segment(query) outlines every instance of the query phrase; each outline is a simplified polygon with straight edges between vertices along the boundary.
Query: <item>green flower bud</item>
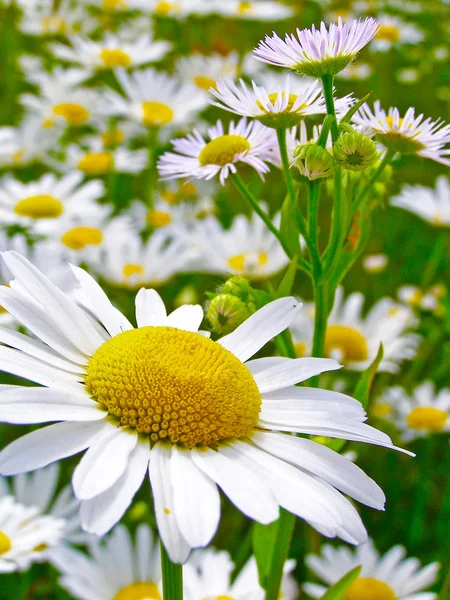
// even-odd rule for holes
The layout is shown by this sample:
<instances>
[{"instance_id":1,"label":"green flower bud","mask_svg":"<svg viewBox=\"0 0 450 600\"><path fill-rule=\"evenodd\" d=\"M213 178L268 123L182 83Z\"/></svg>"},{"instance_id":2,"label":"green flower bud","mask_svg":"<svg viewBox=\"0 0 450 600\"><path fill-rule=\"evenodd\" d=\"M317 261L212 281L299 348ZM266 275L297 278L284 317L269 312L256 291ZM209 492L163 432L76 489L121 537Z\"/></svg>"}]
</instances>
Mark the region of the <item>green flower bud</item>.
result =
<instances>
[{"instance_id":1,"label":"green flower bud","mask_svg":"<svg viewBox=\"0 0 450 600\"><path fill-rule=\"evenodd\" d=\"M213 331L221 335L227 334L232 332L250 316L252 312L247 304L237 297L230 294L223 293L214 297L210 303L207 312L207 316Z\"/></svg>"},{"instance_id":2,"label":"green flower bud","mask_svg":"<svg viewBox=\"0 0 450 600\"><path fill-rule=\"evenodd\" d=\"M353 171L361 171L372 165L377 161L378 153L375 143L367 136L363 134L355 132L349 132L342 135L333 146L332 151L335 161L344 168Z\"/></svg>"},{"instance_id":3,"label":"green flower bud","mask_svg":"<svg viewBox=\"0 0 450 600\"><path fill-rule=\"evenodd\" d=\"M236 275L227 280L220 289L220 294L230 294L239 298L248 304L249 299L253 299L253 290L248 280L244 277Z\"/></svg>"},{"instance_id":4,"label":"green flower bud","mask_svg":"<svg viewBox=\"0 0 450 600\"><path fill-rule=\"evenodd\" d=\"M332 157L328 151L324 148L315 144L308 144L303 146L299 146L295 149L294 154L295 164L303 176L310 180L314 180L324 178L328 178L333 175L335 163Z\"/></svg>"}]
</instances>

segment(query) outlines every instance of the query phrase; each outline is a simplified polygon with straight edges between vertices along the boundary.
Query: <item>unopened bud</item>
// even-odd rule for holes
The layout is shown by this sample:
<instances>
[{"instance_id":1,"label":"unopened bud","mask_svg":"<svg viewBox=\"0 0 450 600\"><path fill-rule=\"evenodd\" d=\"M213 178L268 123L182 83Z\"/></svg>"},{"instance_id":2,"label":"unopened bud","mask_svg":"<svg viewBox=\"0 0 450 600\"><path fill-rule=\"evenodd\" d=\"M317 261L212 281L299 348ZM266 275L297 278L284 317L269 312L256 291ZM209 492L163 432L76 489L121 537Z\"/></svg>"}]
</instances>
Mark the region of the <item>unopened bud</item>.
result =
<instances>
[{"instance_id":1,"label":"unopened bud","mask_svg":"<svg viewBox=\"0 0 450 600\"><path fill-rule=\"evenodd\" d=\"M332 176L334 171L334 160L327 150L315 144L309 144L297 147L294 152L295 164L303 176L310 180L314 180L324 178L328 178Z\"/></svg>"},{"instance_id":2,"label":"unopened bud","mask_svg":"<svg viewBox=\"0 0 450 600\"><path fill-rule=\"evenodd\" d=\"M245 302L237 297L230 294L223 293L214 297L211 301L208 308L207 316L213 331L221 335L227 334L235 330L241 324L252 314Z\"/></svg>"},{"instance_id":3,"label":"unopened bud","mask_svg":"<svg viewBox=\"0 0 450 600\"><path fill-rule=\"evenodd\" d=\"M343 134L336 142L332 149L333 156L337 163L344 168L353 171L361 171L371 166L377 161L378 155L377 147L371 138L363 134L355 132L349 132Z\"/></svg>"}]
</instances>

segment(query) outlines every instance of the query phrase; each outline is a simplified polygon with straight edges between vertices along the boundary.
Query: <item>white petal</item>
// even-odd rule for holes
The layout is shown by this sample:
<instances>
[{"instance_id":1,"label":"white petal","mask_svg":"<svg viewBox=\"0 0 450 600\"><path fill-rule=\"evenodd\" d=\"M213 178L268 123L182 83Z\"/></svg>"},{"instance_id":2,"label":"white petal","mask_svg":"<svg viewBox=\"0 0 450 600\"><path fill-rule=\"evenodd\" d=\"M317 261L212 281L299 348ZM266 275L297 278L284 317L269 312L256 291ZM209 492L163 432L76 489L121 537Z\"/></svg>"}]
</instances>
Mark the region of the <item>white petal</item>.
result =
<instances>
[{"instance_id":1,"label":"white petal","mask_svg":"<svg viewBox=\"0 0 450 600\"><path fill-rule=\"evenodd\" d=\"M149 472L154 500L154 506L159 535L172 561L178 564L186 562L191 549L183 537L176 521L173 503L173 489L170 474L170 464L171 447L161 443L157 443L152 449L150 455Z\"/></svg>"},{"instance_id":2,"label":"white petal","mask_svg":"<svg viewBox=\"0 0 450 600\"><path fill-rule=\"evenodd\" d=\"M112 427L109 423L102 421L89 423L59 423L34 431L23 436L11 443L0 452L0 474L7 476L35 470L56 461L78 453L86 449L106 429Z\"/></svg>"},{"instance_id":3,"label":"white petal","mask_svg":"<svg viewBox=\"0 0 450 600\"><path fill-rule=\"evenodd\" d=\"M183 305L168 315L165 325L186 331L197 332L200 326L204 316L203 310L200 305Z\"/></svg>"},{"instance_id":4,"label":"white petal","mask_svg":"<svg viewBox=\"0 0 450 600\"><path fill-rule=\"evenodd\" d=\"M81 500L88 500L108 490L119 478L124 472L127 467L130 454L137 444L138 437L135 432L129 432L119 427L113 427L105 432L101 439L97 439L89 448L74 471L72 481L75 496Z\"/></svg>"},{"instance_id":5,"label":"white petal","mask_svg":"<svg viewBox=\"0 0 450 600\"><path fill-rule=\"evenodd\" d=\"M267 524L277 519L279 515L279 506L273 494L263 479L236 460L231 460L220 452L220 447L219 452L209 449L205 451L192 451L192 459L195 464L214 481L216 482L237 508L247 516L263 524Z\"/></svg>"},{"instance_id":6,"label":"white petal","mask_svg":"<svg viewBox=\"0 0 450 600\"><path fill-rule=\"evenodd\" d=\"M232 333L220 339L219 342L222 346L230 351L243 362L247 360L257 352L268 342L291 325L300 312L302 306L293 296L276 300L266 305L251 316Z\"/></svg>"},{"instance_id":7,"label":"white petal","mask_svg":"<svg viewBox=\"0 0 450 600\"><path fill-rule=\"evenodd\" d=\"M140 440L130 455L126 471L121 476L114 485L105 492L89 500L81 501L80 513L83 529L99 536L104 536L121 518L130 505L135 494L141 486L147 471L150 453L148 440Z\"/></svg>"},{"instance_id":8,"label":"white petal","mask_svg":"<svg viewBox=\"0 0 450 600\"><path fill-rule=\"evenodd\" d=\"M30 424L59 421L93 421L104 419L108 413L101 410L99 404L89 399L88 395L74 394L54 389L14 386L17 388L6 391L0 391L0 421L15 424Z\"/></svg>"},{"instance_id":9,"label":"white petal","mask_svg":"<svg viewBox=\"0 0 450 600\"><path fill-rule=\"evenodd\" d=\"M340 364L332 359L308 358L291 359L287 358L284 361L254 375L255 380L261 393L265 393L290 386L304 381L323 372L335 370L342 368Z\"/></svg>"},{"instance_id":10,"label":"white petal","mask_svg":"<svg viewBox=\"0 0 450 600\"><path fill-rule=\"evenodd\" d=\"M136 308L136 319L138 327L151 326L161 326L166 325L167 314L164 303L159 294L153 289L147 289L141 288L138 293L135 300Z\"/></svg>"},{"instance_id":11,"label":"white petal","mask_svg":"<svg viewBox=\"0 0 450 600\"><path fill-rule=\"evenodd\" d=\"M173 444L170 465L173 493L175 514L181 533L191 547L204 547L209 543L216 532L220 518L220 497L216 484L193 463L190 450L182 450Z\"/></svg>"}]
</instances>

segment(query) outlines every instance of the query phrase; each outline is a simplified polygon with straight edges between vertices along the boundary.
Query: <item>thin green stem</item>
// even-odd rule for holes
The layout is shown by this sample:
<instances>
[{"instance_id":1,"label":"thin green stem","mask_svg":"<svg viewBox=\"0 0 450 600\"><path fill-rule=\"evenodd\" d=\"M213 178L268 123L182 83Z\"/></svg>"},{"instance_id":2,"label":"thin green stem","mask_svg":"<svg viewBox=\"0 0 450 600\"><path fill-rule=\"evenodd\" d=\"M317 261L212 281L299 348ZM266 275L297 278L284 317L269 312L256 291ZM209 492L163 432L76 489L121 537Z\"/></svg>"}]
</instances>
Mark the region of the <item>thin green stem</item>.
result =
<instances>
[{"instance_id":1,"label":"thin green stem","mask_svg":"<svg viewBox=\"0 0 450 600\"><path fill-rule=\"evenodd\" d=\"M283 509L281 509L279 518L277 534L274 545L275 547L272 556L272 564L267 578L268 584L266 589L265 600L279 600L280 594L284 565L288 557L296 519L294 515Z\"/></svg>"},{"instance_id":2,"label":"thin green stem","mask_svg":"<svg viewBox=\"0 0 450 600\"><path fill-rule=\"evenodd\" d=\"M334 178L334 192L335 190L333 205L333 209L331 231L329 243L325 253L325 269L328 273L341 246L343 239L343 232L345 232L345 224L343 227L342 218L342 173L340 168L336 168Z\"/></svg>"},{"instance_id":3,"label":"thin green stem","mask_svg":"<svg viewBox=\"0 0 450 600\"><path fill-rule=\"evenodd\" d=\"M331 130L332 140L334 144L339 136L339 130L338 125L336 119L336 114L335 110L333 89L334 85L334 75L324 75L322 78L322 83L325 100L326 104L327 114L333 116L335 119L331 125Z\"/></svg>"},{"instance_id":4,"label":"thin green stem","mask_svg":"<svg viewBox=\"0 0 450 600\"><path fill-rule=\"evenodd\" d=\"M361 205L365 199L367 194L371 189L381 174L384 170L390 163L395 155L395 152L391 150L387 150L387 151L381 162L375 172L370 179L367 185L361 191L357 197L354 203L353 207L352 216L358 211Z\"/></svg>"},{"instance_id":5,"label":"thin green stem","mask_svg":"<svg viewBox=\"0 0 450 600\"><path fill-rule=\"evenodd\" d=\"M286 129L277 129L277 134L279 147L282 163L284 177L286 184L287 190L293 202L296 200L296 195L294 183L291 172L290 167L288 153L287 149L286 134Z\"/></svg>"},{"instance_id":6,"label":"thin green stem","mask_svg":"<svg viewBox=\"0 0 450 600\"><path fill-rule=\"evenodd\" d=\"M432 283L435 276L440 266L443 257L445 253L447 243L448 235L446 231L442 231L438 233L435 243L433 251L431 256L424 271L422 279L422 288L426 288Z\"/></svg>"},{"instance_id":7,"label":"thin green stem","mask_svg":"<svg viewBox=\"0 0 450 600\"><path fill-rule=\"evenodd\" d=\"M311 258L313 266L313 271L315 278L319 278L321 274L322 269L319 246L318 235L319 231L318 222L318 212L320 188L320 184L316 181L311 181L309 184L309 199L308 222L309 248L311 254Z\"/></svg>"},{"instance_id":8,"label":"thin green stem","mask_svg":"<svg viewBox=\"0 0 450 600\"><path fill-rule=\"evenodd\" d=\"M320 358L324 355L325 342L328 314L329 292L328 282L322 279L314 281L315 316L314 327L313 345L312 350L312 356ZM313 387L318 387L319 383L319 376L315 376L312 380Z\"/></svg>"},{"instance_id":9,"label":"thin green stem","mask_svg":"<svg viewBox=\"0 0 450 600\"><path fill-rule=\"evenodd\" d=\"M183 600L183 588L182 569L182 565L173 563L170 558L162 542L160 543L161 552L162 579L163 587L163 600Z\"/></svg>"},{"instance_id":10,"label":"thin green stem","mask_svg":"<svg viewBox=\"0 0 450 600\"><path fill-rule=\"evenodd\" d=\"M147 145L148 151L148 177L146 183L147 188L146 192L147 203L149 211L153 210L157 181L157 167L156 160L157 152L158 130L155 126L148 129L148 141Z\"/></svg>"}]
</instances>

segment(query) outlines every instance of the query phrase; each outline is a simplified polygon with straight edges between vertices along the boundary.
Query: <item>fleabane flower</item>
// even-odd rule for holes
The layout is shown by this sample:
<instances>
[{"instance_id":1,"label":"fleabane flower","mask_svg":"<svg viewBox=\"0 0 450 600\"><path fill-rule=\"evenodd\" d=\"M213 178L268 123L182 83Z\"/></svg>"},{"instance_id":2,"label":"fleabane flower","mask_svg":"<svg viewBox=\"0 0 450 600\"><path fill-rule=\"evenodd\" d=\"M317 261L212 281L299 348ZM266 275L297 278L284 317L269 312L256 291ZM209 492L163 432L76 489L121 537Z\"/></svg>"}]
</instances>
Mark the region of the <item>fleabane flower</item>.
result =
<instances>
[{"instance_id":1,"label":"fleabane flower","mask_svg":"<svg viewBox=\"0 0 450 600\"><path fill-rule=\"evenodd\" d=\"M214 54L210 56L205 56L197 53L187 57L181 57L177 63L176 73L180 79L197 87L205 91L215 87L218 80L228 77L236 77L239 67L239 55L235 51L225 56L218 54Z\"/></svg>"},{"instance_id":2,"label":"fleabane flower","mask_svg":"<svg viewBox=\"0 0 450 600\"><path fill-rule=\"evenodd\" d=\"M370 46L371 51L387 51L394 46L400 46L404 44L416 44L422 41L424 37L424 33L412 23L403 21L394 15L378 15L378 19L380 23L380 27L373 40Z\"/></svg>"},{"instance_id":3,"label":"fleabane flower","mask_svg":"<svg viewBox=\"0 0 450 600\"><path fill-rule=\"evenodd\" d=\"M308 583L304 585L305 593L314 598L320 598L327 592L327 586L333 585L346 574L358 566L363 567L359 576L346 591L346 597L352 600L374 598L378 600L434 600L437 594L423 591L428 587L432 585L436 579L439 567L439 563L432 563L421 569L419 560L412 558L406 559L406 549L399 545L393 547L381 557L371 539L366 544L362 545L352 552L346 547L342 546L334 548L329 545L323 546L321 555L308 555L305 562L310 569L327 585Z\"/></svg>"},{"instance_id":4,"label":"fleabane flower","mask_svg":"<svg viewBox=\"0 0 450 600\"><path fill-rule=\"evenodd\" d=\"M266 63L291 69L299 74L319 78L325 75L335 75L353 62L360 50L369 43L376 33L379 26L377 21L371 17L364 20L352 20L344 24L340 17L337 24L333 23L327 28L323 21L317 30L313 24L312 29L297 30L297 35L287 34L284 40L274 33L272 37L267 36L254 51L257 59Z\"/></svg>"},{"instance_id":5,"label":"fleabane flower","mask_svg":"<svg viewBox=\"0 0 450 600\"><path fill-rule=\"evenodd\" d=\"M166 152L160 159L158 165L159 172L163 180L181 178L211 179L218 176L222 185L230 174L235 174L240 163L246 164L254 168L261 177L270 170L267 163L277 162L277 157L274 151L276 144L276 135L272 130L255 121L248 123L245 117L236 123L230 122L227 134L221 121L217 121L216 125L209 128L205 137L196 129L185 138L173 140L174 152Z\"/></svg>"},{"instance_id":6,"label":"fleabane flower","mask_svg":"<svg viewBox=\"0 0 450 600\"><path fill-rule=\"evenodd\" d=\"M450 184L448 178L444 176L440 176L436 181L435 189L419 185L405 185L400 194L391 200L392 205L409 211L436 227L450 227Z\"/></svg>"},{"instance_id":7,"label":"fleabane flower","mask_svg":"<svg viewBox=\"0 0 450 600\"><path fill-rule=\"evenodd\" d=\"M401 433L402 438L406 443L421 437L426 437L434 434L450 432L450 389L435 390L434 382L427 381L416 387L410 395L401 387L389 388L378 401L374 408L374 414L385 417L393 421Z\"/></svg>"},{"instance_id":8,"label":"fleabane flower","mask_svg":"<svg viewBox=\"0 0 450 600\"><path fill-rule=\"evenodd\" d=\"M410 154L430 159L450 167L450 159L445 157L450 155L450 149L445 146L450 143L450 124L444 125L441 120L434 121L430 118L424 118L423 113L415 117L415 109L410 107L402 118L397 108L390 108L387 113L381 106L380 101L375 101L373 111L365 103L353 117L353 123L360 127L363 132L374 136L377 141L390 150L404 154Z\"/></svg>"},{"instance_id":9,"label":"fleabane flower","mask_svg":"<svg viewBox=\"0 0 450 600\"><path fill-rule=\"evenodd\" d=\"M366 541L366 533L356 509L339 491L380 510L384 506L384 494L377 484L355 465L328 448L307 439L281 433L290 432L337 437L392 447L389 436L365 424L365 413L360 403L344 394L294 385L326 371L339 369L339 364L329 359L250 358L294 321L302 308L294 298L281 298L264 306L230 334L214 342L198 331L204 315L201 306L184 305L169 315L156 291L143 289L136 296L137 329L111 303L99 285L83 269L72 267L85 302L77 305L18 253L8 252L2 256L15 278L10 287L0 288L0 303L36 336L18 334L0 347L1 369L36 383L41 387L12 386L0 391L0 421L18 424L55 423L18 438L0 453L0 474L11 475L30 471L86 450L71 478L75 495L81 502L80 512L83 529L98 535L106 533L122 516L149 471L159 533L173 562L185 562L192 548L207 546L216 532L220 517L219 487L245 515L264 524L277 520L280 506L306 520L326 536L339 536L352 544Z\"/></svg>"}]
</instances>

